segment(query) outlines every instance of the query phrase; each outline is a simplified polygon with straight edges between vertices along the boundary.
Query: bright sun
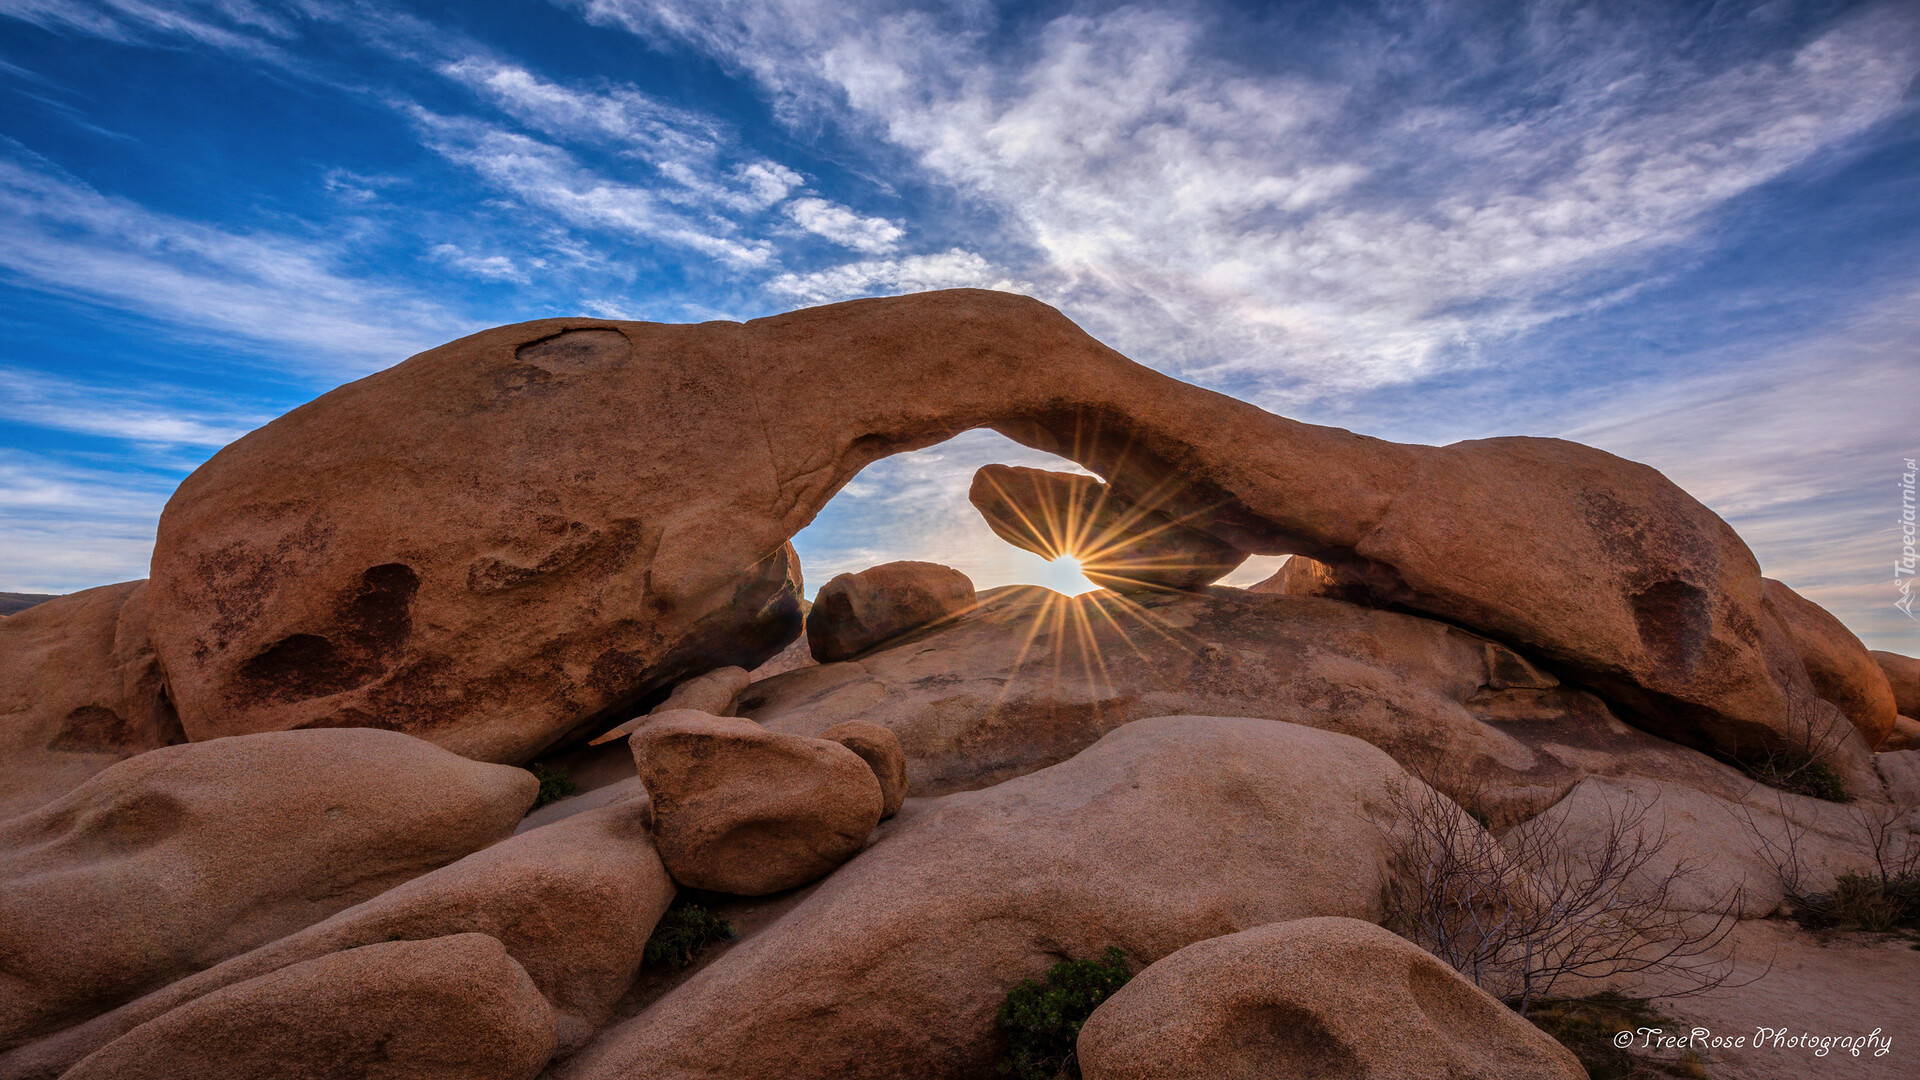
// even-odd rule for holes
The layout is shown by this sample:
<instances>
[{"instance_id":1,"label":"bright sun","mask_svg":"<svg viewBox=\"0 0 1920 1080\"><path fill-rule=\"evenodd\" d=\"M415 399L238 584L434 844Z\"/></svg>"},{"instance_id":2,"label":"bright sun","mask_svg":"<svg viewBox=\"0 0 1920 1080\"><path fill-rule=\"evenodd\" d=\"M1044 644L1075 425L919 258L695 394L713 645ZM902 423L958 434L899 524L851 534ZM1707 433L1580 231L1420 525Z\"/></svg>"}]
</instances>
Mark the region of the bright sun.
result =
<instances>
[{"instance_id":1,"label":"bright sun","mask_svg":"<svg viewBox=\"0 0 1920 1080\"><path fill-rule=\"evenodd\" d=\"M1046 587L1068 596L1076 596L1096 589L1100 587L1088 579L1082 571L1079 560L1069 555L1063 555L1047 563L1042 582Z\"/></svg>"}]
</instances>

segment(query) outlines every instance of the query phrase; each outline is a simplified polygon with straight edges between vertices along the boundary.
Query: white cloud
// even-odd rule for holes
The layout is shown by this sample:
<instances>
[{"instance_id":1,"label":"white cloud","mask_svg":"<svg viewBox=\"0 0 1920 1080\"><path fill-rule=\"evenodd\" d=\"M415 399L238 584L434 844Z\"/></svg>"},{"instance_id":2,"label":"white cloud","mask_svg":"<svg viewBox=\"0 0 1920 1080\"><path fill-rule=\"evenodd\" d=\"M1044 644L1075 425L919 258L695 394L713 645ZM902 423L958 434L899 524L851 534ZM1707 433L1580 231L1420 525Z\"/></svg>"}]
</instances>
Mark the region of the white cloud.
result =
<instances>
[{"instance_id":1,"label":"white cloud","mask_svg":"<svg viewBox=\"0 0 1920 1080\"><path fill-rule=\"evenodd\" d=\"M742 267L763 266L772 259L772 245L765 240L729 236L739 230L728 218L706 214L701 221L682 213L652 188L614 181L587 169L562 148L474 119L438 115L416 106L408 110L431 148L449 160L471 168L483 178L529 204L550 211L575 226L610 230L691 250Z\"/></svg>"},{"instance_id":2,"label":"white cloud","mask_svg":"<svg viewBox=\"0 0 1920 1080\"><path fill-rule=\"evenodd\" d=\"M157 518L179 477L80 468L16 450L0 449L0 550L7 554L0 562L0 591L61 593L146 576Z\"/></svg>"},{"instance_id":3,"label":"white cloud","mask_svg":"<svg viewBox=\"0 0 1920 1080\"><path fill-rule=\"evenodd\" d=\"M423 298L360 280L337 268L341 252L326 244L283 235L231 232L149 210L131 201L103 195L75 181L0 158L0 268L36 288L102 302L195 329L271 345L333 372L365 372L477 328Z\"/></svg>"},{"instance_id":4,"label":"white cloud","mask_svg":"<svg viewBox=\"0 0 1920 1080\"><path fill-rule=\"evenodd\" d=\"M267 421L271 416L212 408L194 408L180 404L184 395L175 388L144 386L136 389L90 385L0 366L0 417L19 423L68 432L93 435L158 446L221 447Z\"/></svg>"},{"instance_id":5,"label":"white cloud","mask_svg":"<svg viewBox=\"0 0 1920 1080\"><path fill-rule=\"evenodd\" d=\"M884 254L893 250L904 231L898 224L881 217L862 217L848 207L816 197L805 197L792 200L783 208L786 214L807 231L854 250L869 254Z\"/></svg>"},{"instance_id":6,"label":"white cloud","mask_svg":"<svg viewBox=\"0 0 1920 1080\"><path fill-rule=\"evenodd\" d=\"M1031 287L996 268L978 254L957 248L946 252L893 259L864 260L805 274L787 273L772 278L767 287L776 294L811 305L875 295L890 295L945 288L969 287L1024 292Z\"/></svg>"},{"instance_id":7,"label":"white cloud","mask_svg":"<svg viewBox=\"0 0 1920 1080\"><path fill-rule=\"evenodd\" d=\"M1445 84L1483 73L1447 71L1425 40L1357 40L1339 78L1253 72L1209 56L1194 10L1132 7L1052 19L1018 51L993 46L986 9L794 0L590 0L588 18L699 46L756 77L796 116L838 115L853 130L874 130L914 154L929 175L980 198L1019 226L1042 260L1021 269L1047 296L1128 353L1201 377L1265 380L1268 403L1407 381L1477 360L1481 347L1578 309L1559 294L1696 235L1718 206L1893 114L1920 64L1911 17L1885 7L1844 23L1798 50L1712 71L1588 12L1540 12L1511 64L1535 71L1524 109L1450 106ZM1449 22L1444 12L1426 32L1471 49L1515 44L1474 41L1486 26ZM1431 92L1415 98L1385 88L1411 64L1430 64Z\"/></svg>"},{"instance_id":8,"label":"white cloud","mask_svg":"<svg viewBox=\"0 0 1920 1080\"><path fill-rule=\"evenodd\" d=\"M183 37L216 48L262 56L277 52L265 39L283 39L292 35L288 19L248 0L180 0L170 3L147 0L0 0L0 14L59 32L77 32L118 41L137 41L149 35Z\"/></svg>"},{"instance_id":9,"label":"white cloud","mask_svg":"<svg viewBox=\"0 0 1920 1080\"><path fill-rule=\"evenodd\" d=\"M528 274L507 255L474 255L451 243L442 243L432 248L430 254L444 264L474 276L491 280L504 280L524 284L530 281Z\"/></svg>"}]
</instances>

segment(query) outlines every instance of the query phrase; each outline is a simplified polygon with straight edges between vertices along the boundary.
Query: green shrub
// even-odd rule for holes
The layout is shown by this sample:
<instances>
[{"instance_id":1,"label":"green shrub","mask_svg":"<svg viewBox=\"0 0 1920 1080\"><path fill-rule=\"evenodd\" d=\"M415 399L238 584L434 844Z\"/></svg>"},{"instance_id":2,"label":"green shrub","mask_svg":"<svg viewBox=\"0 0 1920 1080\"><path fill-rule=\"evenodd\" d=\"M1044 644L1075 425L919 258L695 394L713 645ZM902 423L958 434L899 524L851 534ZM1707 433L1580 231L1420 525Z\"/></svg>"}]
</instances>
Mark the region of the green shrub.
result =
<instances>
[{"instance_id":1,"label":"green shrub","mask_svg":"<svg viewBox=\"0 0 1920 1080\"><path fill-rule=\"evenodd\" d=\"M1109 947L1101 960L1064 961L1053 966L1046 974L1044 985L1027 979L1009 993L999 1011L998 1020L1009 1041L1007 1049L998 1071L1025 1080L1079 1080L1080 1074L1075 1053L1076 1041L1082 1026L1097 1006L1131 979L1124 953L1116 947Z\"/></svg>"},{"instance_id":2,"label":"green shrub","mask_svg":"<svg viewBox=\"0 0 1920 1080\"><path fill-rule=\"evenodd\" d=\"M722 919L700 904L683 898L676 900L656 925L645 947L643 958L644 964L651 967L685 968L713 941L734 939L737 931L729 921Z\"/></svg>"},{"instance_id":3,"label":"green shrub","mask_svg":"<svg viewBox=\"0 0 1920 1080\"><path fill-rule=\"evenodd\" d=\"M1743 758L1736 763L1753 778L1768 786L1790 793L1802 795L1837 803L1846 803L1853 800L1839 775L1828 763L1803 755L1776 751L1757 757Z\"/></svg>"},{"instance_id":4,"label":"green shrub","mask_svg":"<svg viewBox=\"0 0 1920 1080\"><path fill-rule=\"evenodd\" d=\"M1804 926L1814 929L1832 928L1884 932L1900 929L1920 929L1920 873L1908 873L1888 878L1875 874L1848 873L1837 877L1833 891L1798 898L1794 918Z\"/></svg>"},{"instance_id":5,"label":"green shrub","mask_svg":"<svg viewBox=\"0 0 1920 1080\"><path fill-rule=\"evenodd\" d=\"M564 770L558 767L549 768L546 764L534 763L530 770L539 782L539 790L535 801L530 809L537 809L571 795L577 790L577 786L566 774Z\"/></svg>"},{"instance_id":6,"label":"green shrub","mask_svg":"<svg viewBox=\"0 0 1920 1080\"><path fill-rule=\"evenodd\" d=\"M1702 1078L1707 1076L1697 1056L1688 1051L1676 1060L1660 1060L1635 1047L1617 1047L1613 1041L1617 1033L1647 1027L1664 1028L1668 1034L1678 1034L1684 1027L1660 1013L1649 1001L1609 992L1586 998L1550 1000L1534 1004L1526 1018L1573 1053L1587 1071L1591 1080L1650 1080L1669 1077Z\"/></svg>"}]
</instances>

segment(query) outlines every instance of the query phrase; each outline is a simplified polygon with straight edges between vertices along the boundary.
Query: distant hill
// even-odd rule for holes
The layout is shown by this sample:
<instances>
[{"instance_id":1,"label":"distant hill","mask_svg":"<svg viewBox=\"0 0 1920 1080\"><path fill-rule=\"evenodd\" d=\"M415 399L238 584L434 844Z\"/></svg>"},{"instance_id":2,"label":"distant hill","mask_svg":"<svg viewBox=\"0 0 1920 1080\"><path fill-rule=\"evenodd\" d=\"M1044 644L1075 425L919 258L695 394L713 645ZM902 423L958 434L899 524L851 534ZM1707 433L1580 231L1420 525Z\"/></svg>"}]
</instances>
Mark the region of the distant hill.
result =
<instances>
[{"instance_id":1,"label":"distant hill","mask_svg":"<svg viewBox=\"0 0 1920 1080\"><path fill-rule=\"evenodd\" d=\"M13 614L49 600L56 599L59 594L41 594L0 592L0 616Z\"/></svg>"}]
</instances>

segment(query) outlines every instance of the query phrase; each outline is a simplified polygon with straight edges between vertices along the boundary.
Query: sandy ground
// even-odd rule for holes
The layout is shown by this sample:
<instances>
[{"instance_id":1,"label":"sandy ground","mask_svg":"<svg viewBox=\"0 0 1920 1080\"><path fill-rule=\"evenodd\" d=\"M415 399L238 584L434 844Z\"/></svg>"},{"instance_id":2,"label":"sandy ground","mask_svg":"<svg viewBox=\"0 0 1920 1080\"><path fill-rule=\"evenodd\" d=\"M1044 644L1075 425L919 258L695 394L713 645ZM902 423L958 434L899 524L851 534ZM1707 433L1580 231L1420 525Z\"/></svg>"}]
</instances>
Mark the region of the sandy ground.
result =
<instances>
[{"instance_id":1,"label":"sandy ground","mask_svg":"<svg viewBox=\"0 0 1920 1080\"><path fill-rule=\"evenodd\" d=\"M1744 923L1735 933L1736 956L1747 973L1766 972L1750 985L1726 987L1697 996L1659 1003L1663 1011L1717 1036L1747 1039L1744 1047L1709 1049L1700 1055L1711 1080L1823 1080L1827 1079L1920 1080L1920 955L1907 940L1859 933L1809 933L1786 921L1767 920ZM1860 1037L1877 1031L1891 1046L1880 1057L1867 1047L1856 1057L1837 1047L1818 1057L1814 1048L1754 1044L1757 1030L1786 1028L1788 1036Z\"/></svg>"}]
</instances>

